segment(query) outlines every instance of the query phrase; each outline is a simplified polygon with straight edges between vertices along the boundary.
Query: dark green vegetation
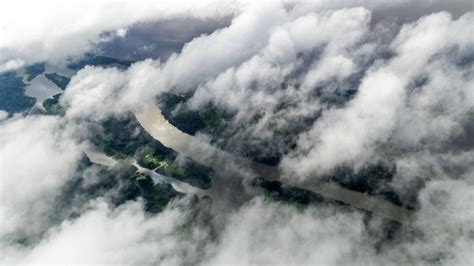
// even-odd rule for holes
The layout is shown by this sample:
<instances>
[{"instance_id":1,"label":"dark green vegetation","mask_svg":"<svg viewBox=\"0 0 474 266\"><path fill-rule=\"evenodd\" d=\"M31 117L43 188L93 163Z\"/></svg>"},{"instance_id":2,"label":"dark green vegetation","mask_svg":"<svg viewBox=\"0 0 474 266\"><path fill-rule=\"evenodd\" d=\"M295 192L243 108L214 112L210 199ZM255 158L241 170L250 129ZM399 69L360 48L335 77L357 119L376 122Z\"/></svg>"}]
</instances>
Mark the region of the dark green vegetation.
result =
<instances>
[{"instance_id":1,"label":"dark green vegetation","mask_svg":"<svg viewBox=\"0 0 474 266\"><path fill-rule=\"evenodd\" d=\"M122 185L119 191L119 196L116 200L116 204L120 204L124 201L129 200L133 200L139 197L143 198L145 205L145 211L152 213L157 213L162 211L172 199L183 196L183 194L175 191L170 184L162 183L154 184L151 178L146 175L136 172L127 178L130 179Z\"/></svg>"},{"instance_id":2,"label":"dark green vegetation","mask_svg":"<svg viewBox=\"0 0 474 266\"><path fill-rule=\"evenodd\" d=\"M260 178L255 179L253 185L262 188L264 198L268 200L280 202L284 204L288 204L295 207L300 211L304 211L310 206L317 208L321 211L334 210L335 208L340 212L351 212L355 211L359 213L363 216L363 221L368 233L376 240L375 245L377 249L381 249L393 241L397 241L397 238L402 228L401 224L387 219L381 219L366 211L358 209L339 201L328 199L310 191L300 188L288 186L276 181L270 181ZM375 222L377 224L375 227L371 224Z\"/></svg>"},{"instance_id":3,"label":"dark green vegetation","mask_svg":"<svg viewBox=\"0 0 474 266\"><path fill-rule=\"evenodd\" d=\"M190 95L179 95L171 93L164 93L159 96L157 103L164 117L172 124L180 130L185 133L193 135L197 132L205 128L206 125L203 120L196 111L187 111L177 112L177 108L183 103L189 99Z\"/></svg>"},{"instance_id":4,"label":"dark green vegetation","mask_svg":"<svg viewBox=\"0 0 474 266\"><path fill-rule=\"evenodd\" d=\"M51 115L58 115L62 116L65 114L65 110L64 109L59 103L59 98L62 94L60 93L55 95L51 98L46 99L42 104L46 111L46 114Z\"/></svg>"},{"instance_id":5,"label":"dark green vegetation","mask_svg":"<svg viewBox=\"0 0 474 266\"><path fill-rule=\"evenodd\" d=\"M25 111L29 109L35 105L36 99L32 97L25 95L25 87L28 85L22 82L22 77L17 75L17 73L13 71L8 72L0 73L0 110L4 110L10 113L20 112Z\"/></svg>"},{"instance_id":6,"label":"dark green vegetation","mask_svg":"<svg viewBox=\"0 0 474 266\"><path fill-rule=\"evenodd\" d=\"M115 207L131 201L142 199L144 203L144 207L145 211L151 214L161 212L171 201L181 199L183 194L176 192L169 184L158 184L154 185L151 178L138 174L136 168L128 162L122 161L118 162L115 166L109 167L93 164L86 155L83 155L73 176L66 182L50 204L53 211L49 212L47 216L43 217L44 221L51 225L58 225L67 220L73 220L81 215L85 210L90 209L91 203L96 199L101 198ZM8 236L11 241L21 245L32 245L37 244L36 239L40 239L48 230L39 232L35 237L26 237L23 233L12 234Z\"/></svg>"},{"instance_id":7,"label":"dark green vegetation","mask_svg":"<svg viewBox=\"0 0 474 266\"><path fill-rule=\"evenodd\" d=\"M176 163L170 160L166 160L158 163L158 165L155 163L149 164L150 157L145 156L139 163L143 165L153 166L152 167L156 166L155 171L163 175L175 178L182 181L186 182L194 186L204 189L211 187L211 177L213 174L213 170L210 168L202 165L188 158L183 162ZM151 159L154 160L156 163L156 159Z\"/></svg>"},{"instance_id":8,"label":"dark green vegetation","mask_svg":"<svg viewBox=\"0 0 474 266\"><path fill-rule=\"evenodd\" d=\"M98 197L107 197L116 207L128 201L135 200L139 198L143 199L146 211L152 213L157 213L162 211L171 200L183 196L183 194L177 192L168 184L158 184L154 185L150 177L137 173L137 169L131 164L121 161L111 168L93 164L84 155L77 177L68 182L65 187L62 194L58 198L57 202L66 208L68 206L76 206ZM68 215L74 216L74 213Z\"/></svg>"},{"instance_id":9,"label":"dark green vegetation","mask_svg":"<svg viewBox=\"0 0 474 266\"><path fill-rule=\"evenodd\" d=\"M183 132L194 136L198 132L205 134L210 137L210 142L220 148L240 156L246 157L254 161L270 165L277 165L286 150L281 147L293 148L295 145L293 136L302 130L303 126L296 126L291 130L284 131L278 130L274 131L275 137L279 139L278 143L282 143L285 145L275 145L274 140L265 141L250 134L242 134L245 130L245 128L233 126L233 121L235 113L219 107L212 103L209 103L197 110L190 110L186 107L186 103L192 96L192 94L179 95L174 93L169 92L158 95L157 103L161 110L163 115L170 123ZM258 114L252 119L256 121L261 118ZM302 124L308 121L301 121Z\"/></svg>"},{"instance_id":10,"label":"dark green vegetation","mask_svg":"<svg viewBox=\"0 0 474 266\"><path fill-rule=\"evenodd\" d=\"M304 131L317 120L320 114L316 114L300 121L294 121L295 126L287 129L274 130L272 139L263 140L252 134L245 134L245 128L236 128L232 123L233 115L210 104L196 111L186 109L186 102L193 94L180 95L169 93L164 93L158 97L158 103L163 114L168 121L180 130L189 134L201 132L211 137L211 143L222 149L258 162L270 165L278 165L282 156L289 150L293 149L296 145L294 136ZM323 180L336 183L346 188L376 196L381 197L397 205L412 208L416 208L416 193L400 196L390 184L395 174L395 166L387 163L380 163L376 162L356 171L351 167L340 167L330 175L322 177ZM251 121L260 119L257 114ZM402 202L401 197L410 200ZM286 108L282 104L281 109Z\"/></svg>"},{"instance_id":11,"label":"dark green vegetation","mask_svg":"<svg viewBox=\"0 0 474 266\"><path fill-rule=\"evenodd\" d=\"M267 151L270 144L257 145L258 140L253 140L249 135L245 140L237 139L242 136L237 136L240 129L232 128L231 122L235 114L210 103L198 110L190 110L185 107L185 103L192 95L179 95L172 93L163 93L158 97L157 101L164 117L173 125L181 131L194 136L198 131L210 137L210 142L218 147L222 149L251 159L255 161L271 165L276 165L279 163L281 154L275 154Z\"/></svg>"},{"instance_id":12,"label":"dark green vegetation","mask_svg":"<svg viewBox=\"0 0 474 266\"><path fill-rule=\"evenodd\" d=\"M96 66L112 67L116 67L122 69L129 67L134 62L132 61L114 58L104 56L87 54L85 57L77 61L69 63L67 67L73 70L77 70L81 69L87 65Z\"/></svg>"},{"instance_id":13,"label":"dark green vegetation","mask_svg":"<svg viewBox=\"0 0 474 266\"><path fill-rule=\"evenodd\" d=\"M265 179L260 177L260 178L255 179L253 185L257 186L262 188L265 198L270 199L276 201L287 203L295 206L300 209L304 208L311 204L331 204L335 206L344 207L349 207L349 206L341 202L325 198L317 194L305 189L294 187L289 186L285 185L280 182L276 181L269 181Z\"/></svg>"},{"instance_id":14,"label":"dark green vegetation","mask_svg":"<svg viewBox=\"0 0 474 266\"><path fill-rule=\"evenodd\" d=\"M38 63L26 67L25 69L25 73L27 76L27 81L31 81L32 80L39 75L45 72L45 67L44 63Z\"/></svg>"},{"instance_id":15,"label":"dark green vegetation","mask_svg":"<svg viewBox=\"0 0 474 266\"><path fill-rule=\"evenodd\" d=\"M62 76L56 73L46 73L45 76L47 79L51 81L56 85L63 90L65 90L66 86L69 84L70 80L70 78Z\"/></svg>"},{"instance_id":16,"label":"dark green vegetation","mask_svg":"<svg viewBox=\"0 0 474 266\"><path fill-rule=\"evenodd\" d=\"M412 209L417 208L416 194L411 197L405 194L403 198L409 199L402 202L400 195L398 195L390 184L396 173L396 166L386 163L381 162L368 165L356 171L351 167L338 167L332 174L321 177L323 180L336 183L348 189L368 194L374 196L378 196L397 205Z\"/></svg>"},{"instance_id":17,"label":"dark green vegetation","mask_svg":"<svg viewBox=\"0 0 474 266\"><path fill-rule=\"evenodd\" d=\"M186 109L183 104L192 96L188 94L184 95L180 95L172 93L163 93L158 98L158 105L160 108L164 117L172 124L183 132L194 136L198 131L202 131L208 135L218 137L227 126L228 123L234 115L218 108L214 104L209 104L197 111Z\"/></svg>"},{"instance_id":18,"label":"dark green vegetation","mask_svg":"<svg viewBox=\"0 0 474 266\"><path fill-rule=\"evenodd\" d=\"M251 135L240 134L236 134L229 137L221 140L222 144L220 146L224 149L228 151L236 153L253 161L272 166L277 166L280 162L285 152L287 146L284 146L274 142L274 139L261 139L255 136ZM285 137L288 139L291 139L290 135ZM274 138L281 137L281 135L276 137L277 131Z\"/></svg>"},{"instance_id":19,"label":"dark green vegetation","mask_svg":"<svg viewBox=\"0 0 474 266\"><path fill-rule=\"evenodd\" d=\"M211 177L213 173L212 169L201 165L188 158L181 160L177 160L177 153L171 149L167 148L148 134L140 125L132 114L128 114L127 116L119 118L110 118L102 124L103 130L94 135L91 141L108 155L120 159L124 159L132 156L136 157L139 164L144 167L151 169L155 169L160 174L175 178L188 183L194 186L205 189L211 187Z\"/></svg>"},{"instance_id":20,"label":"dark green vegetation","mask_svg":"<svg viewBox=\"0 0 474 266\"><path fill-rule=\"evenodd\" d=\"M138 122L132 114L127 114L126 116L118 118L113 117L102 123L103 130L97 134L91 139L94 144L106 153L106 155L120 159L124 159L133 156L137 153L141 153L149 154L160 160L164 160L171 157L175 154L173 150L166 147L152 137L144 130L143 130Z\"/></svg>"}]
</instances>

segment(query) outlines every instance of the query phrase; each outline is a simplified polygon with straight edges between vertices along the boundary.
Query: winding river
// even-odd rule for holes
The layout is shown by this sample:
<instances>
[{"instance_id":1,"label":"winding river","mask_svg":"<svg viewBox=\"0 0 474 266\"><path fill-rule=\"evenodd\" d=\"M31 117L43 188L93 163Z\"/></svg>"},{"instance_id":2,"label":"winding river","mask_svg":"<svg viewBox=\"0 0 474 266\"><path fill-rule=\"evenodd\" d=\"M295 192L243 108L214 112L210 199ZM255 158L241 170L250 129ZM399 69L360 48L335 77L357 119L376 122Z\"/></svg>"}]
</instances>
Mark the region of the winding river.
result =
<instances>
[{"instance_id":1,"label":"winding river","mask_svg":"<svg viewBox=\"0 0 474 266\"><path fill-rule=\"evenodd\" d=\"M175 190L184 193L193 193L199 196L208 195L215 197L225 197L236 203L241 204L254 196L256 192L244 184L247 177L263 176L268 180L280 180L280 173L279 168L253 162L244 158L237 157L219 149L196 137L183 133L166 120L157 106L152 102L148 102L133 112L142 127L154 138L166 146L180 153L185 155L202 164L213 168L216 174L213 180L213 184L210 189L204 190L194 187L189 184L173 178L160 175L154 171L140 166L134 162L139 171L150 176L154 182L166 182L172 185ZM326 198L336 200L385 218L399 222L404 222L412 216L413 212L402 207L393 204L382 199L341 187L333 183L309 182L303 184L299 183L292 184L287 178L285 182L289 185L309 190ZM43 73L31 81L26 89L26 94L36 98L38 107L42 108L41 104L45 99L63 91L46 78ZM98 151L90 150L86 152L91 161L102 165L113 166L117 161ZM66 76L71 76L73 71L46 64L46 72L56 72Z\"/></svg>"},{"instance_id":2,"label":"winding river","mask_svg":"<svg viewBox=\"0 0 474 266\"><path fill-rule=\"evenodd\" d=\"M245 192L247 186L243 185L245 179L242 175L242 169L249 169L249 175L262 176L270 180L280 180L280 173L278 168L252 162L243 158L238 158L226 152L216 148L196 137L184 133L177 129L164 118L159 109L153 102L145 103L140 109L134 111L135 116L143 128L153 137L159 141L164 145L193 159L205 165L213 168L217 173L219 177L214 179L212 188L206 191L207 194L214 195L219 193L232 194L232 190L238 187ZM404 222L412 216L413 212L405 208L396 205L382 199L358 192L347 189L333 183L308 182L306 183L290 183L289 185L309 190L326 198L336 200L384 218L399 222Z\"/></svg>"}]
</instances>

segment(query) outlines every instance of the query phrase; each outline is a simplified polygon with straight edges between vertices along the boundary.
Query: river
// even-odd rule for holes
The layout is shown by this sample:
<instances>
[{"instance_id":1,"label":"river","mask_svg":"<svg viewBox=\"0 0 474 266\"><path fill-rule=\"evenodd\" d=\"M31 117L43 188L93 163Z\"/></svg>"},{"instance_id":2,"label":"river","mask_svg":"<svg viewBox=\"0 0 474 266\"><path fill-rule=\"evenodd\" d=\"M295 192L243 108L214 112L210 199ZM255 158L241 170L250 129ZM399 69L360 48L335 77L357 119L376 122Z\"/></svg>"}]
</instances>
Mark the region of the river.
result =
<instances>
[{"instance_id":1,"label":"river","mask_svg":"<svg viewBox=\"0 0 474 266\"><path fill-rule=\"evenodd\" d=\"M252 162L243 158L238 158L226 152L216 148L196 137L184 133L177 129L164 118L159 109L153 102L149 102L142 105L140 109L134 110L134 114L141 125L150 135L159 141L164 145L193 159L205 165L213 168L217 172L218 178L213 179L213 187L206 192L211 195L225 194L227 197L230 194L239 194L234 198L239 202L243 202L251 197L256 192L244 184L246 179L251 176L264 176L266 179L283 181L280 178L280 172L278 168ZM285 181L288 185L302 188L327 198L339 201L359 209L367 211L381 217L402 223L407 221L414 213L407 209L391 203L383 199L371 196L365 193L350 190L333 183L310 182L302 183L287 183L289 182L286 178Z\"/></svg>"},{"instance_id":2,"label":"river","mask_svg":"<svg viewBox=\"0 0 474 266\"><path fill-rule=\"evenodd\" d=\"M173 189L179 192L186 194L195 194L199 197L209 195L208 191L193 186L187 183L174 178L162 175L158 173L153 170L140 166L136 161L131 162L138 170L138 172L148 175L152 180L154 184L161 183L167 183L171 185ZM93 148L87 148L85 152L90 161L96 164L111 167L115 166L119 162L113 158L108 156L102 152L97 150Z\"/></svg>"},{"instance_id":3,"label":"river","mask_svg":"<svg viewBox=\"0 0 474 266\"><path fill-rule=\"evenodd\" d=\"M23 82L29 86L25 86L25 95L36 98L36 102L35 106L40 109L44 110L42 103L47 99L59 93L64 91L51 81L45 77L45 73L56 73L63 76L70 78L75 72L65 67L58 66L47 63L45 63L45 71L30 81L26 81L26 74L23 78Z\"/></svg>"}]
</instances>

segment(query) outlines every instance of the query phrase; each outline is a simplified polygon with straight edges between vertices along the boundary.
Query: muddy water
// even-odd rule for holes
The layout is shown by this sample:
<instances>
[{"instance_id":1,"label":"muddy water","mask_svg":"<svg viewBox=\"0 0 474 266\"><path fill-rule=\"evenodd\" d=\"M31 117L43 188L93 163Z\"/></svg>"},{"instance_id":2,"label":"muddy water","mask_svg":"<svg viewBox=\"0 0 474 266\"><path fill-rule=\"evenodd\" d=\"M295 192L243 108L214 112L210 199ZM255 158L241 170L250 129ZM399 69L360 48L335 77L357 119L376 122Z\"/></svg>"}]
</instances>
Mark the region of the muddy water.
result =
<instances>
[{"instance_id":1,"label":"muddy water","mask_svg":"<svg viewBox=\"0 0 474 266\"><path fill-rule=\"evenodd\" d=\"M210 195L215 196L224 195L228 197L234 194L237 202L244 202L250 198L255 191L249 191L247 186L243 185L243 180L247 177L260 175L272 180L278 180L280 173L278 168L251 162L245 159L235 157L226 152L218 149L193 136L183 133L172 125L164 118L159 109L154 103L151 102L143 105L141 109L134 111L135 116L144 129L153 137L159 141L164 145L188 156L197 161L214 169L219 177L214 179L212 188L206 191ZM399 222L403 222L411 217L413 212L381 199L362 193L343 188L335 184L329 183L306 183L304 184L290 184L288 185L304 188L322 196L328 198L343 202L356 208L360 209L373 213L378 216ZM249 168L248 172L242 169Z\"/></svg>"},{"instance_id":2,"label":"muddy water","mask_svg":"<svg viewBox=\"0 0 474 266\"><path fill-rule=\"evenodd\" d=\"M216 204L222 204L227 206L238 206L246 202L255 196L259 192L255 189L244 185L243 179L256 176L249 161L233 156L227 152L221 150L196 137L184 133L177 129L164 118L159 109L153 102L142 105L140 109L133 111L137 119L142 126L151 136L159 141L164 145L202 164L212 168L214 172L212 183L212 187L205 191L216 200ZM242 169L249 169L247 172Z\"/></svg>"},{"instance_id":3,"label":"muddy water","mask_svg":"<svg viewBox=\"0 0 474 266\"><path fill-rule=\"evenodd\" d=\"M138 170L138 171L147 175L152 178L152 179L155 184L160 183L170 183L174 190L186 194L195 194L199 197L207 195L209 195L208 191L195 187L189 184L168 176L161 175L154 171L147 168L142 167L136 162L132 163Z\"/></svg>"},{"instance_id":4,"label":"muddy water","mask_svg":"<svg viewBox=\"0 0 474 266\"><path fill-rule=\"evenodd\" d=\"M137 171L149 176L153 180L154 184L161 183L168 183L172 185L173 189L179 192L186 194L195 194L200 197L202 196L209 195L208 191L198 188L174 178L162 175L150 169L142 167L135 161L132 164L139 170ZM85 152L90 161L96 164L105 166L112 167L117 164L117 160L113 158L106 155L100 151L92 149L87 149Z\"/></svg>"},{"instance_id":5,"label":"muddy water","mask_svg":"<svg viewBox=\"0 0 474 266\"><path fill-rule=\"evenodd\" d=\"M46 78L44 74L47 73L55 73L69 78L75 74L75 71L68 69L64 67L53 65L46 63L45 66L45 72L39 75L30 81L25 80L27 79L24 75L23 82L29 85L25 87L25 95L36 98L36 102L35 106L43 110L45 109L42 105L43 101L59 93L64 92L58 86Z\"/></svg>"},{"instance_id":6,"label":"muddy water","mask_svg":"<svg viewBox=\"0 0 474 266\"><path fill-rule=\"evenodd\" d=\"M98 151L93 149L89 149L85 151L85 152L90 161L97 164L106 166L113 167L117 162L116 160L106 155L100 151Z\"/></svg>"},{"instance_id":7,"label":"muddy water","mask_svg":"<svg viewBox=\"0 0 474 266\"><path fill-rule=\"evenodd\" d=\"M31 82L25 82L29 85L25 89L25 95L36 98L36 106L41 109L44 109L42 105L43 101L48 98L52 97L54 95L62 92L62 90L44 76L43 74L36 76Z\"/></svg>"}]
</instances>

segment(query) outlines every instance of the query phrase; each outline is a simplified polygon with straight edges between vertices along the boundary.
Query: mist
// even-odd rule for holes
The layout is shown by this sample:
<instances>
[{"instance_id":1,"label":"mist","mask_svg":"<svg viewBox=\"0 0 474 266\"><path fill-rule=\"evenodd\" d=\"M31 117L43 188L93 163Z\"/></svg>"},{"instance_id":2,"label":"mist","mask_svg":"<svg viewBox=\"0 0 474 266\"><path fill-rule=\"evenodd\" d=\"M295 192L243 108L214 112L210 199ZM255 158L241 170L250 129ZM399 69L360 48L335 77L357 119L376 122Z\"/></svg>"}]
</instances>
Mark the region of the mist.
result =
<instances>
[{"instance_id":1,"label":"mist","mask_svg":"<svg viewBox=\"0 0 474 266\"><path fill-rule=\"evenodd\" d=\"M0 74L38 62L63 66L92 54L131 61L128 67L89 65L75 71L56 104L64 113L52 114L36 110L13 114L0 110L0 243L2 264L147 264L180 265L233 264L416 265L470 265L474 263L474 144L472 140L474 124L474 13L471 1L336 1L330 3L326 1L234 1L113 3L106 1L101 3L71 4L43 3L26 8L10 3L0 14L1 41ZM215 187L210 189L207 197L185 194L173 197L160 212L148 212L145 197L128 197L132 187L128 174L139 151L130 157L114 158L116 165L107 167L90 161L86 152L100 147L91 141L109 120L133 117L151 103L160 106L166 95L176 95L185 99L164 116L212 109L224 114L225 122L216 132L203 129L190 133L196 142L177 154L176 164L191 158L201 162L213 160ZM413 215L399 224L349 205L325 200L307 205L278 199L281 194L263 193L255 184L259 177L280 182L283 189L327 182L351 189L359 185L360 192L409 210ZM377 165L387 170L389 176L370 176ZM147 131L137 124L134 135Z\"/></svg>"}]
</instances>

